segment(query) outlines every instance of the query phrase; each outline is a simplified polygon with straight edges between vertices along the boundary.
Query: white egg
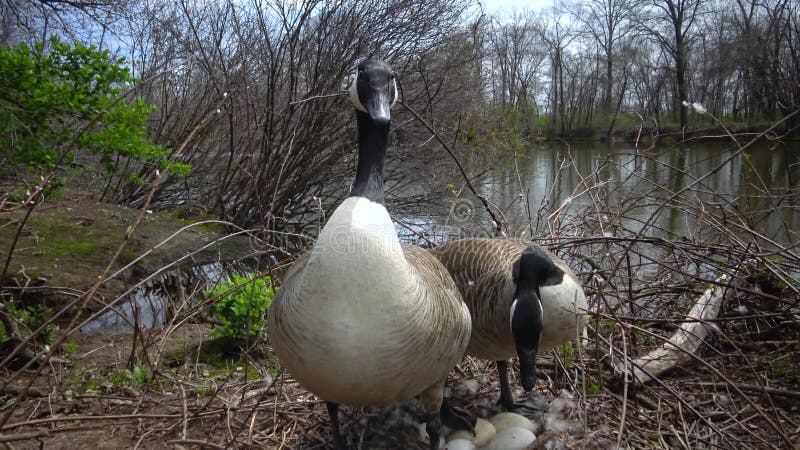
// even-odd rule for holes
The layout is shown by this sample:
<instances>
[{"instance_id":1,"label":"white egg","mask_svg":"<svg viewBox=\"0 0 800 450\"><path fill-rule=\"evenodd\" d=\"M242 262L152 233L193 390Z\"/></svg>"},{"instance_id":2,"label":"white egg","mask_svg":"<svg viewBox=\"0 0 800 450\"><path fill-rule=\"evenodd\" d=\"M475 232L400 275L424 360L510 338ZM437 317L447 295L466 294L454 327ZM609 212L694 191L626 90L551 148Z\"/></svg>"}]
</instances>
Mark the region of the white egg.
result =
<instances>
[{"instance_id":1,"label":"white egg","mask_svg":"<svg viewBox=\"0 0 800 450\"><path fill-rule=\"evenodd\" d=\"M529 430L525 428L515 427L510 427L497 434L483 450L521 450L525 449L536 440L536 436Z\"/></svg>"},{"instance_id":2,"label":"white egg","mask_svg":"<svg viewBox=\"0 0 800 450\"><path fill-rule=\"evenodd\" d=\"M448 435L447 438L449 440L457 440L455 439L473 441L475 437L469 431L465 430L458 430Z\"/></svg>"},{"instance_id":3,"label":"white egg","mask_svg":"<svg viewBox=\"0 0 800 450\"><path fill-rule=\"evenodd\" d=\"M456 438L458 439L453 439L447 442L443 450L474 450L475 448L474 444L468 439Z\"/></svg>"},{"instance_id":4,"label":"white egg","mask_svg":"<svg viewBox=\"0 0 800 450\"><path fill-rule=\"evenodd\" d=\"M491 422L495 428L497 433L500 433L504 430L513 427L523 428L533 432L534 428L534 424L527 418L518 414L509 412L504 412L492 417Z\"/></svg>"},{"instance_id":5,"label":"white egg","mask_svg":"<svg viewBox=\"0 0 800 450\"><path fill-rule=\"evenodd\" d=\"M491 422L481 418L478 418L475 428L476 432L474 439L475 445L480 446L486 445L497 433L495 426Z\"/></svg>"},{"instance_id":6,"label":"white egg","mask_svg":"<svg viewBox=\"0 0 800 450\"><path fill-rule=\"evenodd\" d=\"M450 434L447 440L460 439L465 439L472 442L479 447L484 445L489 442L496 433L494 425L490 422L479 417L475 426L475 435L465 430L460 430Z\"/></svg>"}]
</instances>

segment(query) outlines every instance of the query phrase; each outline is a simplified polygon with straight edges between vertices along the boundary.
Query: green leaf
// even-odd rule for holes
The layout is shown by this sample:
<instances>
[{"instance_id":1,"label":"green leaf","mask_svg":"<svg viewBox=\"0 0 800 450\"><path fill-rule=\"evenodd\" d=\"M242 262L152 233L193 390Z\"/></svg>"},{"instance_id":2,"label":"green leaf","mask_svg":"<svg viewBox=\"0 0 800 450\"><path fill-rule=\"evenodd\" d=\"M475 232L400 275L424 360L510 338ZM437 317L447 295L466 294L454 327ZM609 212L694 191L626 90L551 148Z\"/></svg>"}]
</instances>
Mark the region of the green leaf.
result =
<instances>
[{"instance_id":1,"label":"green leaf","mask_svg":"<svg viewBox=\"0 0 800 450\"><path fill-rule=\"evenodd\" d=\"M100 155L102 169L111 174L123 172L118 159L165 164L170 173L181 175L189 174L189 165L166 161L170 150L154 144L147 138L146 121L152 108L140 98L125 100L123 91L135 82L123 58L112 58L108 51L99 49L93 45L85 46L79 43L69 44L53 36L46 47L43 42L38 42L31 48L23 43L16 47L0 46L0 126L0 158L29 171L61 169L77 155L92 153ZM145 182L133 172L121 174L138 182Z\"/></svg>"},{"instance_id":2,"label":"green leaf","mask_svg":"<svg viewBox=\"0 0 800 450\"><path fill-rule=\"evenodd\" d=\"M247 339L255 336L262 330L266 330L266 314L276 293L272 288L270 277L252 278L235 275L230 279L222 282L205 292L207 297L214 298L210 308L211 313L221 325L214 330L214 334L236 339Z\"/></svg>"}]
</instances>

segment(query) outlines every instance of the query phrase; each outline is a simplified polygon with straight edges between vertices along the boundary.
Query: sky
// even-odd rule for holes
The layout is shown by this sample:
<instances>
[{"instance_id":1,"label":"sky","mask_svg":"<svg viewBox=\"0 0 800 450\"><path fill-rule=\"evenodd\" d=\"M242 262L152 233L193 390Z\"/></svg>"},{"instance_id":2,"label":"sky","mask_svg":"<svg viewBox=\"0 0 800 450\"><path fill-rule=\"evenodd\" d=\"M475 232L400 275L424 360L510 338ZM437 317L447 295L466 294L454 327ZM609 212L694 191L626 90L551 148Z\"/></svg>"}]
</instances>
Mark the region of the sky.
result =
<instances>
[{"instance_id":1,"label":"sky","mask_svg":"<svg viewBox=\"0 0 800 450\"><path fill-rule=\"evenodd\" d=\"M553 0L481 0L488 12L494 13L503 11L510 12L515 9L522 10L526 8L538 11L542 9L547 8L553 5Z\"/></svg>"}]
</instances>

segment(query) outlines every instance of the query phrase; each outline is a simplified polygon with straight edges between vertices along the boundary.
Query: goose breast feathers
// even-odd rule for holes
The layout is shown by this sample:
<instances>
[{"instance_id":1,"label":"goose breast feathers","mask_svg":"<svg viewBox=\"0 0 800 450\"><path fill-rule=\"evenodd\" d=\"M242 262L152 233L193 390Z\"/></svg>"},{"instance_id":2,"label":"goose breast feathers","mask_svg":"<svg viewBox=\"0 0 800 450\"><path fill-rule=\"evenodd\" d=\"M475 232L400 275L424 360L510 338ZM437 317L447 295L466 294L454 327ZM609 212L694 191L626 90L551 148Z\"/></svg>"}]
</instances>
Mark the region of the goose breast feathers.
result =
<instances>
[{"instance_id":1,"label":"goose breast feathers","mask_svg":"<svg viewBox=\"0 0 800 450\"><path fill-rule=\"evenodd\" d=\"M270 309L270 340L281 362L302 385L325 400L338 403L386 405L414 397L436 382L441 382L463 354L469 339L471 326L469 312L447 271L437 259L421 248L401 245L385 208L363 197L349 197L331 216L313 249L299 258L286 275L281 289Z\"/></svg>"}]
</instances>

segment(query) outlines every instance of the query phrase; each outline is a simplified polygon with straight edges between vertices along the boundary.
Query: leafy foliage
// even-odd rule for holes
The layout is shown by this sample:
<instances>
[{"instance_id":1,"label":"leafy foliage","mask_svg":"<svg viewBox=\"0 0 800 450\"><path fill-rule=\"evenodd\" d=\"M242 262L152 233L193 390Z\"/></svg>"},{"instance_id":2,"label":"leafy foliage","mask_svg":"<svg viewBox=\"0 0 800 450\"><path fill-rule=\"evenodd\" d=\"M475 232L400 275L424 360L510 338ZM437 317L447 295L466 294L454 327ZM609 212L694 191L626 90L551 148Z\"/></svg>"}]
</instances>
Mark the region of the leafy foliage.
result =
<instances>
[{"instance_id":1,"label":"leafy foliage","mask_svg":"<svg viewBox=\"0 0 800 450\"><path fill-rule=\"evenodd\" d=\"M128 68L123 67L124 58L112 58L109 52L77 43L70 45L52 36L47 47L41 41L32 48L23 43L16 47L0 47L0 117L0 158L16 166L22 166L32 172L38 169L50 171L73 162L78 152L86 151L99 155L102 166L109 173L120 172L118 156L136 160L158 162L166 169L169 150L151 143L146 136L146 121L151 108L140 98L129 103L123 100L122 88L135 81ZM186 172L187 166L169 167L176 172Z\"/></svg>"},{"instance_id":2,"label":"leafy foliage","mask_svg":"<svg viewBox=\"0 0 800 450\"><path fill-rule=\"evenodd\" d=\"M121 369L110 375L109 378L113 388L118 388L122 386L126 386L139 387L145 384L150 374L150 369L147 365L139 365L133 366L133 370Z\"/></svg>"},{"instance_id":3,"label":"leafy foliage","mask_svg":"<svg viewBox=\"0 0 800 450\"><path fill-rule=\"evenodd\" d=\"M207 297L216 297L211 307L212 314L221 324L213 333L230 338L242 340L256 336L259 332L266 329L266 315L277 289L272 288L271 278L267 276L254 279L238 275L234 275L231 279L222 282L206 292Z\"/></svg>"},{"instance_id":4,"label":"leafy foliage","mask_svg":"<svg viewBox=\"0 0 800 450\"><path fill-rule=\"evenodd\" d=\"M515 109L502 106L494 106L486 115L474 115L467 121L468 127L463 139L466 144L477 152L491 153L501 158L507 157L520 156L536 149L540 140L533 134L544 127L544 123L535 113L527 115Z\"/></svg>"},{"instance_id":5,"label":"leafy foliage","mask_svg":"<svg viewBox=\"0 0 800 450\"><path fill-rule=\"evenodd\" d=\"M36 305L24 306L13 300L9 300L5 302L5 308L7 312L21 327L20 331L23 335L23 338L43 324L52 316L52 309L42 305ZM54 332L57 325L50 323L36 337L37 342L44 345L53 343L55 341ZM7 342L12 339L8 332L0 325L0 343Z\"/></svg>"}]
</instances>

